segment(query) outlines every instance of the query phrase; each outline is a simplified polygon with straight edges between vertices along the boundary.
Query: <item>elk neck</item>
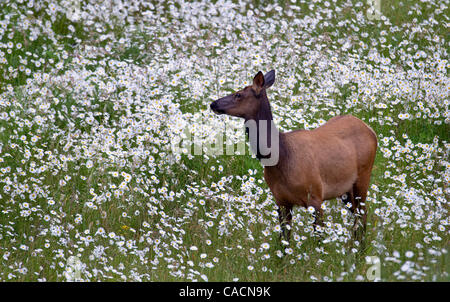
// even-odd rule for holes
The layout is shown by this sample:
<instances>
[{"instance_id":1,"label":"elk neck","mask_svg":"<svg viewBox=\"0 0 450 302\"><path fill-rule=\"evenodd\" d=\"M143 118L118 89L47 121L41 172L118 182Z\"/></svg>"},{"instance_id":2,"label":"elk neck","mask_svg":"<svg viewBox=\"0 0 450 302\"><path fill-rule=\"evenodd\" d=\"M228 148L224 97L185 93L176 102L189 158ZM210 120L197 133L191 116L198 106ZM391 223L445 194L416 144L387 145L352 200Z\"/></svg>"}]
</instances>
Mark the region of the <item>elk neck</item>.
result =
<instances>
[{"instance_id":1,"label":"elk neck","mask_svg":"<svg viewBox=\"0 0 450 302\"><path fill-rule=\"evenodd\" d=\"M278 162L277 167L281 167L286 161L288 157L288 150L283 133L280 132L276 126L273 120L272 112L271 108L265 89L261 91L260 99L260 103L259 110L253 116L244 118L246 123L250 120L254 120L256 122L257 140L257 148L255 154L258 159L267 158L271 156L271 154L266 155L262 155L260 151L260 144L259 137L266 137L267 147L272 148L276 146L272 146L271 137L271 132L273 131L278 135L279 153L279 158ZM250 129L246 128L247 137L249 134L249 130ZM267 126L259 126L262 124L262 120Z\"/></svg>"}]
</instances>

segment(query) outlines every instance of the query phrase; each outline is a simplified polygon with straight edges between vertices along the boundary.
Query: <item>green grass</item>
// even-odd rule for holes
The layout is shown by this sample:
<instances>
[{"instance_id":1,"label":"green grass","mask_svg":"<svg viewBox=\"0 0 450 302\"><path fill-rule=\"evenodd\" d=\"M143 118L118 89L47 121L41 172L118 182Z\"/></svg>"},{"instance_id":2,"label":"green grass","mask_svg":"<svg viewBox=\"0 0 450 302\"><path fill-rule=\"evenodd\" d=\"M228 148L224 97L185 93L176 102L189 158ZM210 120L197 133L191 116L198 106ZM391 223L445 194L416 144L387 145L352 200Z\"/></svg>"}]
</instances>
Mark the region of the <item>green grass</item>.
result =
<instances>
[{"instance_id":1,"label":"green grass","mask_svg":"<svg viewBox=\"0 0 450 302\"><path fill-rule=\"evenodd\" d=\"M420 163L403 155L386 158L379 148L370 181L380 190L370 189L369 197L377 203L368 202L368 225L363 247L353 241L326 243L307 232L312 216L296 207L295 212L299 219L293 226L293 234L308 236L298 248L292 241L293 254L276 255L284 249L276 232L263 233L277 224L277 217L270 215L276 208L272 195L263 181L263 169L257 159L248 154L244 156L182 156L177 163L166 162L167 145L150 142L144 144L159 163L154 171L138 169L152 166L147 157L136 168L131 154L123 164L100 152L91 157L83 155L86 136L99 133L98 125L118 131L129 125L123 120L136 117L142 108L120 103L129 87L121 87L108 95L98 84L91 84L95 89L85 95L78 94L76 89L42 84L61 102L51 103L50 110L41 114L50 118L42 126L25 124L41 113L29 113L41 92L30 95L22 88L35 72L51 72L59 61L65 64L61 72L72 67L73 59L78 56L85 45L112 46L111 51L103 57L89 58L85 70L94 71L104 62L105 75L115 79L117 69L106 64L113 59L151 68L154 64L169 61L166 44L159 39L177 27L147 33L144 29L129 30L129 24L115 19L102 25L113 37L100 42L95 29L61 15L51 24L57 43L44 34L31 42L28 32L15 31L20 15L26 13L23 7L0 5L1 17L13 16L5 33L15 32L13 37L1 36L0 42L22 43L22 49L6 55L7 64L0 65L0 92L6 92L10 84L15 94L2 96L11 106L0 106L0 112L15 113L14 118L0 120L0 168L9 167L10 171L1 172L0 192L1 280L7 280L10 272L14 281L31 281L42 277L49 281L65 281L63 274L68 257L75 254L92 273L94 267L106 274L83 276L92 281L123 281L122 274L130 277L132 269L151 280L172 281L200 279L189 275L190 261L194 263L191 269L208 276L208 281L294 281L333 280L347 281L364 280L368 267L365 257L377 255L382 259L381 277L383 281L398 281L397 274L406 260L426 270L420 281L448 281L449 263L447 233L438 230L441 221L449 217L430 217L436 213L448 213L448 204L438 205L436 196L448 197L443 178L445 168L441 164L448 160L449 124L445 123L442 111L439 119L424 117L401 120L398 116L414 107L416 102L405 98L402 103L382 110L367 104L351 85L338 87L339 91L329 97L342 114L352 114L368 123L379 136L379 147L391 148L395 144L383 145L380 138L392 136L399 144L434 144L437 137L436 148L427 160L432 161L431 170L424 170ZM418 1L397 1L381 0L381 11L399 30L390 33L391 26L379 21L358 24L354 13L367 10L365 4L358 9L349 5L329 19L322 4L312 7L303 0L298 5L302 8L291 16L285 16L287 22L306 15L319 15L324 18L310 35L340 55L342 62L352 56L366 57L372 47L385 56L394 55L391 65L409 69L401 58L402 41L408 40L431 57L435 46L429 38L435 35L446 40L445 15L437 15L441 23L430 27L434 34L405 36L406 29L423 20L434 11L429 4ZM206 59L189 70L172 70L146 88L145 98L156 88L165 90L145 100L154 101L169 95L184 114L202 111L209 101L207 94L226 94L225 88L209 89L200 100L193 100L191 87L169 86L170 76L184 72L181 83L190 83L185 78L207 80L214 86L217 79L212 78L214 65L203 62L222 62L229 49L230 40L217 34L213 24L200 24L197 35L189 36L173 48L187 57L195 55ZM297 119L289 127L284 119L288 114L284 109L303 110L305 119L311 123L334 116L337 112L324 100L314 103L307 100L293 104L289 97L302 94L300 84L283 90L282 85L292 73L315 93L325 71L313 70L309 80L301 67L306 58L301 57L297 66L283 66L269 99L281 108L274 114L282 117L280 126L293 129L304 127ZM374 211L387 206L382 196L394 199L398 207L411 207L407 199L394 193L403 188L413 188L429 199L423 218L411 218L422 228L401 227L394 221L401 218L398 213L388 214L389 223ZM120 185L123 177L113 177L109 172L128 172L132 177L125 192L96 204L97 209L89 208L86 203ZM325 218L350 230L351 220L341 217L341 201L331 200ZM18 69L27 52L46 61L38 67L29 60L30 77L23 72L9 72L8 67ZM225 50L220 56L201 47L190 51L197 41L218 40ZM431 230L424 231L429 223L432 232L441 235L441 240L429 245L441 254L431 254L425 241ZM268 52L262 67L270 68L280 62L282 54ZM121 139L120 151L127 152L140 145L134 137ZM358 38L348 51L340 53L337 39L349 37ZM100 227L121 237L111 244L111 238L94 235ZM161 5L154 1L169 24L177 22L168 13L168 4ZM89 124L79 114L96 113L97 126ZM289 35L277 31L275 35L282 48L287 44ZM30 168L57 161L42 173L31 173ZM386 170L396 176L406 173L408 177L403 183L385 176ZM123 250L116 242L132 240L137 248ZM38 210L26 217L21 214L25 202ZM21 194L10 194L16 188L8 183L28 184ZM219 69L213 76L237 79L236 75ZM103 256L92 259L94 247L106 246ZM387 30L385 45L370 45ZM251 175L255 179L253 188L245 193L243 188ZM225 197L251 196L251 201L228 201ZM338 22L351 20L360 27L357 33L349 23L339 27ZM264 7L263 1L253 1L246 10ZM29 18L52 19L41 10ZM228 176L234 176L221 188L212 186ZM62 236L51 235L51 226L61 227ZM407 14L412 6L420 6L422 14ZM356 96L360 102L349 108L345 102ZM259 23L278 15L271 9ZM182 265L186 274L180 278L173 275ZM95 242L84 244L80 237L93 236ZM226 220L229 230L221 232L220 219ZM256 68L242 61L243 73ZM154 240L168 245L154 251ZM399 253L399 264L389 259L395 251ZM32 188L45 191L31 199ZM268 250L258 251L263 242L271 243ZM64 149L70 137L74 140L74 146ZM168 125L160 127L162 141ZM93 160L93 168L85 167L88 158ZM233 27L233 32L240 34L247 30ZM36 143L29 142L34 134L40 137ZM360 41L372 46L364 49L358 45ZM64 186L60 184L66 175L71 177ZM412 259L405 256L407 251L415 251ZM19 267L27 267L27 273L18 273ZM214 221L212 228L203 226L208 221ZM91 108L82 104L87 99L92 103ZM69 53L69 59L62 59L64 50ZM83 221L75 223L76 215L81 215ZM74 25L75 33L68 31L68 25ZM226 216L230 212L236 216L228 221ZM118 42L120 38L129 39L124 45ZM213 262L214 268L204 267L207 262ZM21 135L27 136L27 144L20 140ZM417 51L413 48L406 51L413 55ZM440 194L433 192L440 188L445 192ZM288 9L288 3L281 3L282 8ZM245 51L243 42L237 50ZM260 260L265 253L270 259ZM60 249L64 257L56 257ZM32 155L30 160L26 154L27 149ZM137 11L133 17L142 18ZM50 150L52 154L38 155ZM170 193L178 194L171 200ZM180 47L190 50L186 54ZM43 218L49 214L50 222ZM413 280L410 274L405 280Z\"/></svg>"}]
</instances>

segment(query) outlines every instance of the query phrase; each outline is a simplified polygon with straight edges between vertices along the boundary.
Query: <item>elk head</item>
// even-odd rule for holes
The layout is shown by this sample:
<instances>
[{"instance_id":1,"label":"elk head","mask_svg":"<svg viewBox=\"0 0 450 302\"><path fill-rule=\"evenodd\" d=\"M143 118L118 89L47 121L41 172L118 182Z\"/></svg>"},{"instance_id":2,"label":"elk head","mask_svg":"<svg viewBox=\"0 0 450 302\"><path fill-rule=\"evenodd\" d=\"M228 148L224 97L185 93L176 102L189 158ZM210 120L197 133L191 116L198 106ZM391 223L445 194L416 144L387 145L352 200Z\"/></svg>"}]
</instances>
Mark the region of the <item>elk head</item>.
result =
<instances>
[{"instance_id":1,"label":"elk head","mask_svg":"<svg viewBox=\"0 0 450 302\"><path fill-rule=\"evenodd\" d=\"M260 110L262 102L267 102L267 97L265 91L268 88L275 82L275 71L271 70L264 76L260 70L253 79L253 84L244 88L243 89L217 100L210 104L210 108L217 114L225 114L242 118L246 120L256 119Z\"/></svg>"}]
</instances>

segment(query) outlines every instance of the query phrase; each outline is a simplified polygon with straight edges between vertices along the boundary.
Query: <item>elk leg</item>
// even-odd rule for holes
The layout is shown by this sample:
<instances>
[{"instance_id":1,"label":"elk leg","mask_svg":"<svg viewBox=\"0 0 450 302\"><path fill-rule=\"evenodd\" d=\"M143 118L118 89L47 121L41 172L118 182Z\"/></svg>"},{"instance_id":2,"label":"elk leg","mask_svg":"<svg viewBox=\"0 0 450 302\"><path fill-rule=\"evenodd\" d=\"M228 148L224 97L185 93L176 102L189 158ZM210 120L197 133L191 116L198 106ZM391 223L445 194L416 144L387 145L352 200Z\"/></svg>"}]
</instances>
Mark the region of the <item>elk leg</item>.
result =
<instances>
[{"instance_id":1,"label":"elk leg","mask_svg":"<svg viewBox=\"0 0 450 302\"><path fill-rule=\"evenodd\" d=\"M313 206L315 210L313 215L314 215L315 220L313 224L314 230L317 231L317 226L323 226L323 222L322 218L323 214L323 211L321 207L322 202L320 201L314 201L316 202L312 202L312 206Z\"/></svg>"},{"instance_id":2,"label":"elk leg","mask_svg":"<svg viewBox=\"0 0 450 302\"><path fill-rule=\"evenodd\" d=\"M350 210L353 214L355 211L356 207L353 193L353 189L351 190L344 195L346 195L345 199L343 196L342 200L343 202L347 209L349 202L351 205Z\"/></svg>"},{"instance_id":3,"label":"elk leg","mask_svg":"<svg viewBox=\"0 0 450 302\"><path fill-rule=\"evenodd\" d=\"M292 206L279 206L278 210L279 220L281 228L281 232L280 237L281 238L289 242L290 236L291 231L290 228L292 217Z\"/></svg>"},{"instance_id":4,"label":"elk leg","mask_svg":"<svg viewBox=\"0 0 450 302\"><path fill-rule=\"evenodd\" d=\"M360 197L356 195L356 199L354 193L354 188L353 187L352 190L351 190L345 194L346 196L347 197L343 198L343 202L346 208L349 208L354 217L354 221L353 230L354 232L358 226L359 222L359 203Z\"/></svg>"},{"instance_id":5,"label":"elk leg","mask_svg":"<svg viewBox=\"0 0 450 302\"><path fill-rule=\"evenodd\" d=\"M366 208L365 204L370 180L370 173L359 178L356 182L353 189L354 191L355 208L354 210L355 216L355 220L353 229L354 231L354 235L356 239L361 240L364 233L365 235L366 227L367 215ZM357 231L361 225L362 229L362 233Z\"/></svg>"}]
</instances>

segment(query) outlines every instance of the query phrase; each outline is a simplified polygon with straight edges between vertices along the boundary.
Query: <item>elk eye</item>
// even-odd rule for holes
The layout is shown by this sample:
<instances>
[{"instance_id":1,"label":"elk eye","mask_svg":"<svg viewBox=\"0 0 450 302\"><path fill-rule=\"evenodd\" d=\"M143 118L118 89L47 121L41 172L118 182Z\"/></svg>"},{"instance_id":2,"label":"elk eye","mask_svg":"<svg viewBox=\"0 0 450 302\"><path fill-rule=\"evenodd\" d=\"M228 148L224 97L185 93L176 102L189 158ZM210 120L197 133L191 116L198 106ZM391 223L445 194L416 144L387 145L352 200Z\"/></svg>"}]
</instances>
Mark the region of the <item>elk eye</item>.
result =
<instances>
[{"instance_id":1,"label":"elk eye","mask_svg":"<svg viewBox=\"0 0 450 302\"><path fill-rule=\"evenodd\" d=\"M237 93L235 94L235 98L240 98L241 96L241 94Z\"/></svg>"}]
</instances>

